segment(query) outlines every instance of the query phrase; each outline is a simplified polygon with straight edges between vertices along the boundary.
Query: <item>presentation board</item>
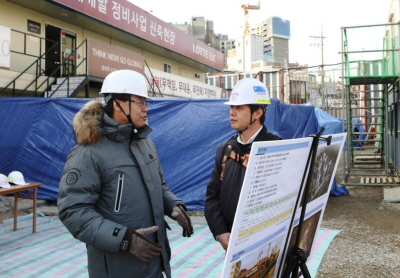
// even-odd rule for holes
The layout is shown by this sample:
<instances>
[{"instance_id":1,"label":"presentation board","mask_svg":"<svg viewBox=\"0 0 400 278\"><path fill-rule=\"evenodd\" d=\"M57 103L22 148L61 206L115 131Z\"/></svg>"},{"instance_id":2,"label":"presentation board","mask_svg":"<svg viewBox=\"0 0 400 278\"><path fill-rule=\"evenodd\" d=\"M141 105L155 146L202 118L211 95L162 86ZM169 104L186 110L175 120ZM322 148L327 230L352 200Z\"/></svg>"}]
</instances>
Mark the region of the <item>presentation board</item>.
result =
<instances>
[{"instance_id":1,"label":"presentation board","mask_svg":"<svg viewBox=\"0 0 400 278\"><path fill-rule=\"evenodd\" d=\"M300 215L302 193L308 173L312 174L311 185L308 189L307 221L304 247L310 252L314 237L322 219L323 212L329 195L329 191L344 143L346 133L332 135L332 144L328 146L322 140L317 152L315 162L310 172L308 165L313 137L276 141L254 142L251 151L238 204L223 268L222 277L266 277L271 278L280 277L285 265L285 258L291 245L293 246Z\"/></svg>"},{"instance_id":2,"label":"presentation board","mask_svg":"<svg viewBox=\"0 0 400 278\"><path fill-rule=\"evenodd\" d=\"M320 141L318 147L316 154L315 162L311 172L311 182L306 195L306 208L298 247L304 250L309 254L311 254L314 241L321 224L324 213L329 196L329 194L346 139L346 133L341 133L325 136L324 137L331 136L330 144L328 146L326 141ZM298 230L302 205L300 202L295 212L294 220L290 230L289 237L286 241L287 245L285 248L285 258L295 245ZM285 262L281 265L281 274L285 273L287 266Z\"/></svg>"},{"instance_id":3,"label":"presentation board","mask_svg":"<svg viewBox=\"0 0 400 278\"><path fill-rule=\"evenodd\" d=\"M239 277L251 275L262 275L262 273L275 273L282 257L286 239L306 165L312 142L312 138L301 138L289 140L257 142L253 143L238 205L223 269L223 277Z\"/></svg>"}]
</instances>

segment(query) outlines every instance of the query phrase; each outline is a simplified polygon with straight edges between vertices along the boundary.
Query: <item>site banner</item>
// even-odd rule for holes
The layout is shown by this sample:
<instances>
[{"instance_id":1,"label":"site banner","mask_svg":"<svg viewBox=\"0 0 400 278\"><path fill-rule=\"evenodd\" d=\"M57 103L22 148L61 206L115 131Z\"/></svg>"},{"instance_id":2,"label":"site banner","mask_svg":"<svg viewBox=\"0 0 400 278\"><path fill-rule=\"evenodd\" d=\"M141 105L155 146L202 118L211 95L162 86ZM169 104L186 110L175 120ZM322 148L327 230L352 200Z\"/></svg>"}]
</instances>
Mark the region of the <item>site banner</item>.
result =
<instances>
[{"instance_id":1,"label":"site banner","mask_svg":"<svg viewBox=\"0 0 400 278\"><path fill-rule=\"evenodd\" d=\"M154 90L161 93L165 97L180 97L198 99L210 98L214 99L217 98L221 98L221 94L224 89L220 88L198 81L182 77L168 73L153 69L152 68L150 73L146 68L146 74L147 78L152 86L154 86Z\"/></svg>"},{"instance_id":2,"label":"site banner","mask_svg":"<svg viewBox=\"0 0 400 278\"><path fill-rule=\"evenodd\" d=\"M62 5L122 30L126 31L131 34L178 53L218 70L222 71L224 67L224 55L220 52L204 43L185 33L172 25L161 20L126 0L52 0L52 2L56 2Z\"/></svg>"},{"instance_id":3,"label":"site banner","mask_svg":"<svg viewBox=\"0 0 400 278\"><path fill-rule=\"evenodd\" d=\"M121 48L108 45L91 39L87 39L87 43L88 51L87 55L88 59L88 75L96 77L104 78L111 72L117 70L124 69L128 69L133 70L145 74L145 62L144 57L134 52L126 50Z\"/></svg>"},{"instance_id":4,"label":"site banner","mask_svg":"<svg viewBox=\"0 0 400 278\"><path fill-rule=\"evenodd\" d=\"M0 68L9 69L10 69L10 49L11 33L11 29L7 27L3 26L0 26Z\"/></svg>"}]
</instances>

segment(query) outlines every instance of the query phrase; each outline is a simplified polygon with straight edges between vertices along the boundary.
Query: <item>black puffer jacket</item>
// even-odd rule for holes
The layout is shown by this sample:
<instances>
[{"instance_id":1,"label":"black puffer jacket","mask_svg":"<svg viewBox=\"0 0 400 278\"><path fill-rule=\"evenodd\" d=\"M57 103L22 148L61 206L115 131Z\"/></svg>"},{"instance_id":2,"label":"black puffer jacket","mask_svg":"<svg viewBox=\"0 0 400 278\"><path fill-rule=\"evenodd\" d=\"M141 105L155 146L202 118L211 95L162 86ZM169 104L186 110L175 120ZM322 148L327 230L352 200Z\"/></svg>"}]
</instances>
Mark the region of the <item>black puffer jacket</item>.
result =
<instances>
[{"instance_id":1,"label":"black puffer jacket","mask_svg":"<svg viewBox=\"0 0 400 278\"><path fill-rule=\"evenodd\" d=\"M208 182L205 203L205 216L211 231L215 237L221 234L231 232L232 227L241 190L246 170L246 167L242 165L242 163L230 158L226 159L222 182L220 178L222 169L222 160L227 146L231 145L233 151L237 153L241 156L245 154L249 154L251 149L252 144L243 145L237 142L237 135L231 138L228 142L219 147L216 153L215 164L209 183ZM267 129L264 125L262 129L253 142L264 141L281 140L281 138L267 131Z\"/></svg>"}]
</instances>

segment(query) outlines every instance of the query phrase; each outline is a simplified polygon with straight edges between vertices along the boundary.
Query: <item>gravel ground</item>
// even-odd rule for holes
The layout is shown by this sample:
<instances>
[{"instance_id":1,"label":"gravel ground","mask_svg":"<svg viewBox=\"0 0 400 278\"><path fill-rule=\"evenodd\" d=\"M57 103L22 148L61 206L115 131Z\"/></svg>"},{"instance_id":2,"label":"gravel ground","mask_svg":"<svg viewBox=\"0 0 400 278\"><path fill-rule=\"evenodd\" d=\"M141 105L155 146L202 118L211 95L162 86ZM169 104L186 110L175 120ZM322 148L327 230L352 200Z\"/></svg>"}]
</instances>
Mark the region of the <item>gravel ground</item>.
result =
<instances>
[{"instance_id":1,"label":"gravel ground","mask_svg":"<svg viewBox=\"0 0 400 278\"><path fill-rule=\"evenodd\" d=\"M387 278L400 278L400 203L390 203L384 201L384 189L389 187L377 186L347 186L350 195L329 198L321 225L323 227L342 231L333 240L324 256L317 273L317 278L362 278L366 277ZM343 177L343 166L342 159L340 159L336 175L337 183L341 184ZM348 177L349 182L359 182L359 177ZM376 165L371 165L372 169L376 169Z\"/></svg>"},{"instance_id":2,"label":"gravel ground","mask_svg":"<svg viewBox=\"0 0 400 278\"><path fill-rule=\"evenodd\" d=\"M383 199L383 187L368 187L354 186L346 188L349 190L349 195L329 198L321 226L325 228L333 229L342 231L333 240L324 256L317 273L317 278L362 278L366 277L383 278L400 278L400 203L386 203ZM203 211L193 211L189 214L199 216L203 215Z\"/></svg>"},{"instance_id":3,"label":"gravel ground","mask_svg":"<svg viewBox=\"0 0 400 278\"><path fill-rule=\"evenodd\" d=\"M349 195L337 197L330 197L325 212L321 227L333 229L342 230L334 239L325 254L318 271L317 278L327 278L352 277L356 278L369 277L375 277L379 278L384 277L396 278L400 277L400 203L386 203L383 199L383 187L348 187Z\"/></svg>"}]
</instances>

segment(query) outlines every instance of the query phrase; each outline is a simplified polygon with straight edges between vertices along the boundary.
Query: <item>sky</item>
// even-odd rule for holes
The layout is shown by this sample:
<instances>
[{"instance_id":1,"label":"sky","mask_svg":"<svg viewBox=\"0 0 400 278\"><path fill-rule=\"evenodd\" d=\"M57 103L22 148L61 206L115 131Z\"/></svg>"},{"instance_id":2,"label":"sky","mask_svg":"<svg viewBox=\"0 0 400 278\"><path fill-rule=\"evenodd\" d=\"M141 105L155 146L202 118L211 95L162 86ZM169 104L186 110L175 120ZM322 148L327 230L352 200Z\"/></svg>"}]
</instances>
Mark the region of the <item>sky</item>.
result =
<instances>
[{"instance_id":1,"label":"sky","mask_svg":"<svg viewBox=\"0 0 400 278\"><path fill-rule=\"evenodd\" d=\"M289 20L291 36L289 43L289 62L312 66L324 64L325 65L341 63L342 59L342 27L367 26L383 24L387 23L392 0L273 0L260 0L260 10L249 10L249 22L250 26L261 22L272 16L277 16L284 20ZM149 12L163 21L173 23L191 23L191 17L203 17L214 22L214 32L228 35L230 40L240 37L243 32L242 28L245 21L244 14L241 4L256 5L258 1L254 0L203 0L199 1L181 0L128 0L140 8ZM384 33L384 27L375 27L347 29L349 45L351 45L350 51L363 50L373 50L382 49L382 40ZM323 48L321 48L321 37L323 37ZM319 37L318 40L310 36ZM370 59L368 56L363 59Z\"/></svg>"}]
</instances>

